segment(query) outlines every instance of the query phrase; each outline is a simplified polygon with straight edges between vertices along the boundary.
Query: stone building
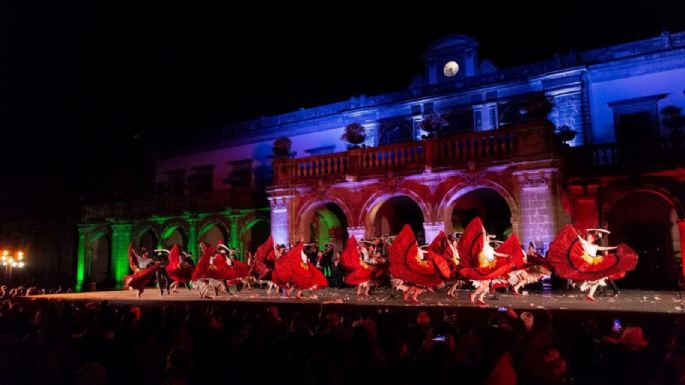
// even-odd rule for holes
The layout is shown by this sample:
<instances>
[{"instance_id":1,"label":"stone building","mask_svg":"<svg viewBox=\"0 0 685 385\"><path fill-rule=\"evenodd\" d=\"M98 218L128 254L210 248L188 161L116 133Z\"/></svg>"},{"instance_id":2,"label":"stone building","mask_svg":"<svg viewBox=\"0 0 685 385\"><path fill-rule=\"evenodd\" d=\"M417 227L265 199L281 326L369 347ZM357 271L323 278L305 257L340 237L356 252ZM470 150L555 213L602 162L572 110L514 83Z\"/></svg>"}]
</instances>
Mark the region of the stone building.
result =
<instances>
[{"instance_id":1,"label":"stone building","mask_svg":"<svg viewBox=\"0 0 685 385\"><path fill-rule=\"evenodd\" d=\"M625 286L648 288L674 288L683 283L682 250L685 239L685 180L682 115L678 109L685 107L685 31L590 51L561 54L548 60L503 70L478 57L478 42L464 35L447 36L428 47L424 54L425 70L406 89L383 95L353 97L346 101L240 123L220 129L204 146L190 146L180 153L160 158L156 164L156 195L143 201L114 203L84 207L80 234L77 281L119 281L128 270L126 250L130 241L137 247L179 244L197 254L199 242L223 242L250 252L271 233L279 244L303 240L335 243L340 248L348 235L366 238L397 232L404 223L409 223L422 242L430 242L439 231L458 231L478 214L490 231L503 238L513 232L544 251L562 225L572 223L585 227L605 226L612 230L609 243L628 242L642 254L638 270L625 279ZM350 124L362 125L366 133L360 145L350 145L340 138ZM274 140L285 135L293 141L289 155L274 158L271 151ZM431 118L438 126L424 123Z\"/></svg>"}]
</instances>

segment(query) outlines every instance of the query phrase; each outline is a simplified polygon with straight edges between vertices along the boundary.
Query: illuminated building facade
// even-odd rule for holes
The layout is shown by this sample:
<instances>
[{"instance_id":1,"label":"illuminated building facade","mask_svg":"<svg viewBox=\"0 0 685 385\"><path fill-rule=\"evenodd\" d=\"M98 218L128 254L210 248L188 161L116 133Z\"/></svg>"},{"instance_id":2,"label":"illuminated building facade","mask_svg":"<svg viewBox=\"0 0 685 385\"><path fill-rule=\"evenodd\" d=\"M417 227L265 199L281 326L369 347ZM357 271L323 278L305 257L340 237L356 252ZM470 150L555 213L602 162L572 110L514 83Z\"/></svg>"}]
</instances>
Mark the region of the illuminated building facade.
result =
<instances>
[{"instance_id":1,"label":"illuminated building facade","mask_svg":"<svg viewBox=\"0 0 685 385\"><path fill-rule=\"evenodd\" d=\"M270 233L278 243L315 240L334 243L340 248L348 235L366 238L398 232L403 223L409 223L422 242L429 242L440 230L459 231L476 215L482 217L489 231L503 237L513 231L526 243L533 242L543 251L563 224L574 223L582 227L607 226L612 232L609 243L628 242L642 254L638 270L626 278L626 287L677 288L683 277L681 252L685 238L685 186L683 118L678 108L685 107L685 33L666 33L653 38L590 51L566 53L545 61L503 70L478 57L478 42L464 35L448 36L429 46L424 55L425 69L405 90L382 95L353 97L346 101L240 123L222 129L206 144L158 159L156 166L157 196L142 201L84 207L80 234L77 281L119 280L128 272L126 252L129 242L149 247L179 243L197 255L199 242L223 242L252 252ZM347 127L356 123L366 129L362 144L352 145L340 139ZM274 158L272 148L275 139L286 136L293 142L289 153ZM423 123L430 119L437 122L437 133L423 130L433 127Z\"/></svg>"}]
</instances>

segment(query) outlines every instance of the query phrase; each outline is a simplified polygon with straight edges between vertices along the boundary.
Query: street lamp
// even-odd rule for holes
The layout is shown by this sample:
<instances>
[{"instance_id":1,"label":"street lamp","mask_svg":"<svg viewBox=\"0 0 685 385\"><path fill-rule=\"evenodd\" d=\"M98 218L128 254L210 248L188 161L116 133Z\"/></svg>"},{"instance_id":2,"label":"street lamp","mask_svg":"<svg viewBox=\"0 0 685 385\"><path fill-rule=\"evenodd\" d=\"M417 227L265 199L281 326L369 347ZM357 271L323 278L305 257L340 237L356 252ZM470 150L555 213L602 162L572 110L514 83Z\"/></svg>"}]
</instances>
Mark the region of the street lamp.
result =
<instances>
[{"instance_id":1,"label":"street lamp","mask_svg":"<svg viewBox=\"0 0 685 385\"><path fill-rule=\"evenodd\" d=\"M9 250L3 250L0 260L5 270L5 274L9 282L12 278L12 271L15 269L23 269L25 266L25 254L21 251L16 251L16 256L12 255Z\"/></svg>"}]
</instances>

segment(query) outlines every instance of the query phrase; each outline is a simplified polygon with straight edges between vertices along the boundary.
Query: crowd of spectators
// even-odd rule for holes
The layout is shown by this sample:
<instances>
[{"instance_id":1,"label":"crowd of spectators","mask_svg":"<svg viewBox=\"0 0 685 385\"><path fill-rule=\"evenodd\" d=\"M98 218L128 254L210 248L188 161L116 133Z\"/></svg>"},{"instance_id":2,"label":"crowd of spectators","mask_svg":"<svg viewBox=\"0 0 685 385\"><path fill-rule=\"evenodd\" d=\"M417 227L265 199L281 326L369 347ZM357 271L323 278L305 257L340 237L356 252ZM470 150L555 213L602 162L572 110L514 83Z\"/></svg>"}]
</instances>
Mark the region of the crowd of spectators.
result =
<instances>
[{"instance_id":1,"label":"crowd of spectators","mask_svg":"<svg viewBox=\"0 0 685 385\"><path fill-rule=\"evenodd\" d=\"M517 312L513 309L467 311L463 309L427 310L414 307L366 310L361 314L357 307L325 306L310 312L311 306L255 304L248 305L203 303L146 306L116 305L105 302L34 301L16 297L27 294L28 289L3 289L0 310L0 384L114 384L167 385L236 383L273 384L461 384L681 384L685 379L685 323L683 318L673 317L627 325L619 332L600 320L584 313L574 320L566 316L553 317L550 311Z\"/></svg>"}]
</instances>

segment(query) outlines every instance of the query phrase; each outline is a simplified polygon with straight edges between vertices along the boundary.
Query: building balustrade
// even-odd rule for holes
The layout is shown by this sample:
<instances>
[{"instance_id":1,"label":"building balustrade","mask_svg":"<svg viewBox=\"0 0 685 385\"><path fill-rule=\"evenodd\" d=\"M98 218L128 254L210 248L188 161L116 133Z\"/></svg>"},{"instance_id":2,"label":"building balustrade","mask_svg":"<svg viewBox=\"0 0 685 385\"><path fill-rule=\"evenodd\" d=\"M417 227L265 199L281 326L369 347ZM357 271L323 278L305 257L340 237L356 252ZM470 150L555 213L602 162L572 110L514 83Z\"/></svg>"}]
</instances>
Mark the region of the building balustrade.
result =
<instances>
[{"instance_id":1,"label":"building balustrade","mask_svg":"<svg viewBox=\"0 0 685 385\"><path fill-rule=\"evenodd\" d=\"M611 172L615 173L638 172L681 166L685 163L685 136L673 136L650 140L646 139L638 142L627 142L605 143L568 148L565 155L566 168L570 174L580 176Z\"/></svg>"},{"instance_id":2,"label":"building balustrade","mask_svg":"<svg viewBox=\"0 0 685 385\"><path fill-rule=\"evenodd\" d=\"M266 207L268 203L263 192L257 192L251 188L230 188L232 189L202 193L181 195L165 197L154 197L128 202L122 202L88 205L83 207L82 218L83 222L90 222L107 219L126 218L142 218L154 215L164 215L180 213L187 211L210 211L223 210L229 207L234 208L243 208Z\"/></svg>"},{"instance_id":3,"label":"building balustrade","mask_svg":"<svg viewBox=\"0 0 685 385\"><path fill-rule=\"evenodd\" d=\"M320 178L331 180L340 179L355 179L380 175L390 170L398 174L406 174L431 170L466 168L468 161L477 161L484 164L505 161L534 158L549 155L556 149L553 135L554 127L548 122L539 122L480 132L466 133L428 139L421 141L392 144L368 148L352 148L345 152L292 159L275 159L274 164L274 185L282 185Z\"/></svg>"}]
</instances>

